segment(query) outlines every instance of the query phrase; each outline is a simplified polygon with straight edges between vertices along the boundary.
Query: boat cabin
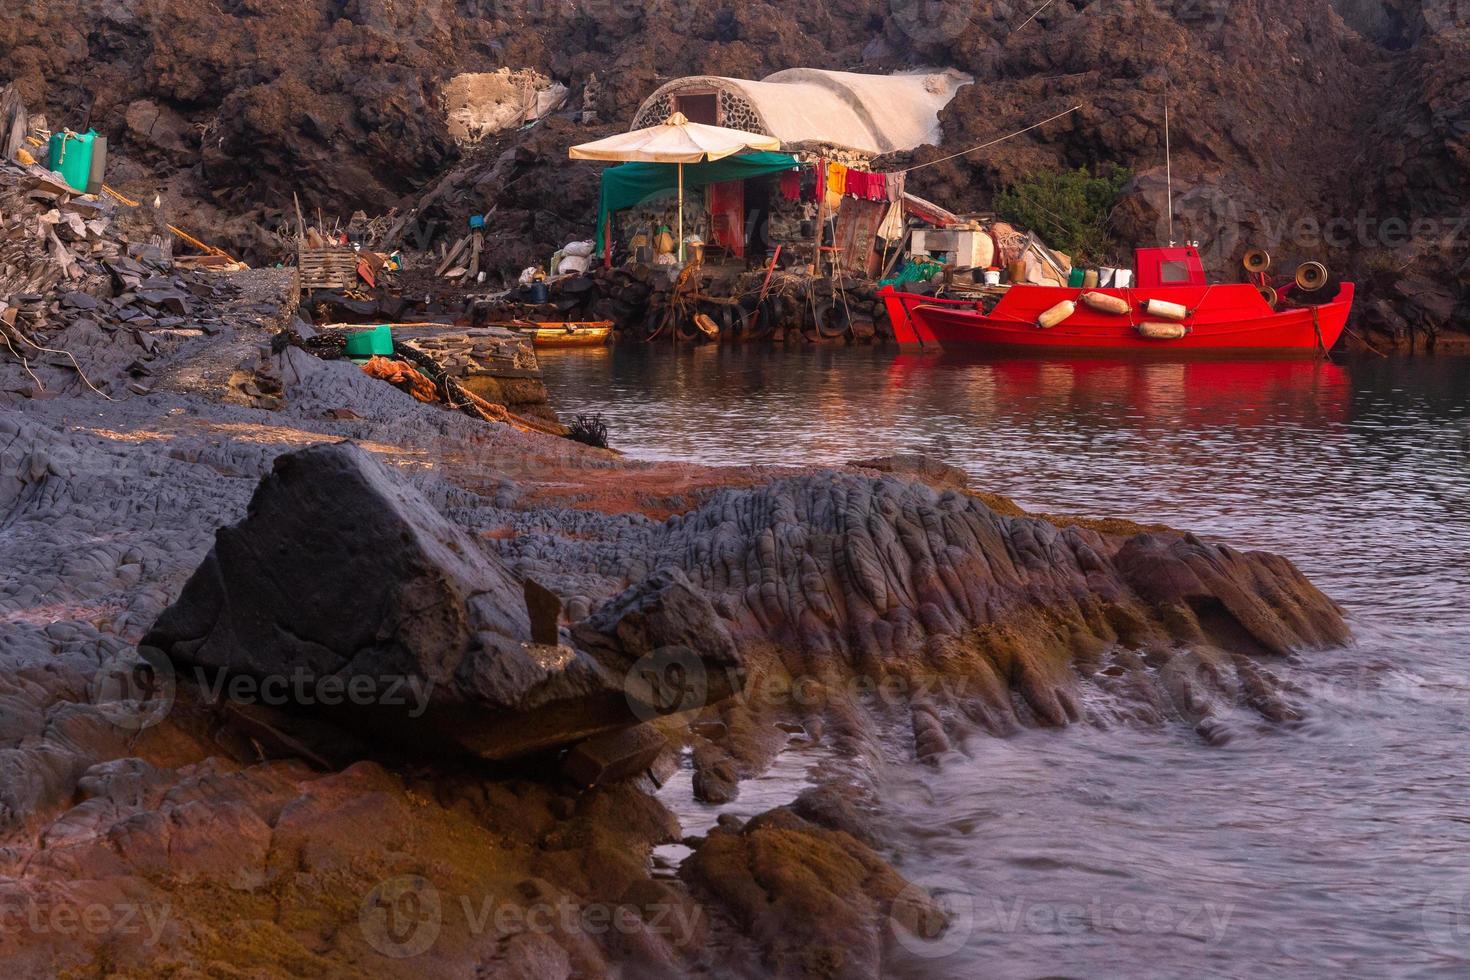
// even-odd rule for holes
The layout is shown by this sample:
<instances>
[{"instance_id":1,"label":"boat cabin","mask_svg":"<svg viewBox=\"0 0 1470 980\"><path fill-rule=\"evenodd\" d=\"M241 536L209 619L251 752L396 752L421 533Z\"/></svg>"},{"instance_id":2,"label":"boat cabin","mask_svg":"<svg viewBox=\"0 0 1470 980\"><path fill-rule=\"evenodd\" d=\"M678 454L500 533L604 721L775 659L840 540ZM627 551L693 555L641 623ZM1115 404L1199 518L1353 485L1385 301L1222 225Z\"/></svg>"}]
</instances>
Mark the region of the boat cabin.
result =
<instances>
[{"instance_id":1,"label":"boat cabin","mask_svg":"<svg viewBox=\"0 0 1470 980\"><path fill-rule=\"evenodd\" d=\"M1207 286L1202 262L1195 246L1180 246L1135 248L1135 287L1144 289L1165 286Z\"/></svg>"}]
</instances>

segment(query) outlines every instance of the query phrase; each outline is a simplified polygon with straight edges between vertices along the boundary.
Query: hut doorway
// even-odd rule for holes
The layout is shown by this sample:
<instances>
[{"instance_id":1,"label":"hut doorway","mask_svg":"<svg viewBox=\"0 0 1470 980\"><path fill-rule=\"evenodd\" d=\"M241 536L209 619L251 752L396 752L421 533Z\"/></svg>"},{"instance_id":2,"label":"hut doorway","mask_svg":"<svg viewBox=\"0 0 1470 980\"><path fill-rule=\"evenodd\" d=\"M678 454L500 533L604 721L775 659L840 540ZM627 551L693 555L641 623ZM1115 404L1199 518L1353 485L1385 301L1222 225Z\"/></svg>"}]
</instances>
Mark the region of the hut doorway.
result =
<instances>
[{"instance_id":1,"label":"hut doorway","mask_svg":"<svg viewBox=\"0 0 1470 980\"><path fill-rule=\"evenodd\" d=\"M675 97L675 109L686 117L690 122L715 126L719 126L719 99L714 92L693 94L680 94Z\"/></svg>"}]
</instances>

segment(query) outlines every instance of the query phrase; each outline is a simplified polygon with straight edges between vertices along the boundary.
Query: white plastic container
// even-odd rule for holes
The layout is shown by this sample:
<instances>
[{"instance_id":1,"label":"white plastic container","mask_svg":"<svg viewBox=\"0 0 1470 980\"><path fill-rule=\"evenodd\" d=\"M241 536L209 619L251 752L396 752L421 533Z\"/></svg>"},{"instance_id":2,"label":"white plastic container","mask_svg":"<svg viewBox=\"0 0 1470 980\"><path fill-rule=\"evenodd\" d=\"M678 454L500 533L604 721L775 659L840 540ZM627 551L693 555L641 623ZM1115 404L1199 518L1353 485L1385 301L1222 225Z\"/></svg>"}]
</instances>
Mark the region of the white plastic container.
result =
<instances>
[{"instance_id":1,"label":"white plastic container","mask_svg":"<svg viewBox=\"0 0 1470 980\"><path fill-rule=\"evenodd\" d=\"M983 285L992 286L1000 285L1000 269L992 267L984 270L983 275Z\"/></svg>"},{"instance_id":2,"label":"white plastic container","mask_svg":"<svg viewBox=\"0 0 1470 980\"><path fill-rule=\"evenodd\" d=\"M1133 278L1133 273L1131 269L1115 269L1113 279L1113 288L1124 289L1132 288Z\"/></svg>"}]
</instances>

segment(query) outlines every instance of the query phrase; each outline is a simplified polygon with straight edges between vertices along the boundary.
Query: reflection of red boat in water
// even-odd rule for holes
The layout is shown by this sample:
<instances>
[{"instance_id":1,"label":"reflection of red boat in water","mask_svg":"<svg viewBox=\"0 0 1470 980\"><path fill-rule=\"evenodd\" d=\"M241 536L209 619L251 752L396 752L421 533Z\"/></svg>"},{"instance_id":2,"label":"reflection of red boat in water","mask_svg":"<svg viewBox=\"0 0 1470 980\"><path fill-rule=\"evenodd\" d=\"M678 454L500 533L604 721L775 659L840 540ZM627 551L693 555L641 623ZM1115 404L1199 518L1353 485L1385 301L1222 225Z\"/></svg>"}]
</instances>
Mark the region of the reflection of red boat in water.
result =
<instances>
[{"instance_id":1,"label":"reflection of red boat in water","mask_svg":"<svg viewBox=\"0 0 1470 980\"><path fill-rule=\"evenodd\" d=\"M889 364L890 383L896 392L937 391L982 419L1055 418L1084 429L1091 427L1131 429L1156 425L1202 432L1214 428L1338 425L1351 415L1352 381L1347 369L1328 360L1294 359L1140 359L1127 356L1067 355L1043 358L1010 352L985 353L968 348L936 357L927 354L899 355Z\"/></svg>"},{"instance_id":2,"label":"reflection of red boat in water","mask_svg":"<svg viewBox=\"0 0 1470 980\"><path fill-rule=\"evenodd\" d=\"M1134 288L1076 288L1022 284L1010 285L991 309L975 299L948 299L884 290L883 297L900 344L912 348L980 347L1043 352L1084 351L1305 355L1330 350L1345 329L1355 287L1346 282L1329 302L1276 310L1252 283L1206 284L1196 250L1186 247L1136 250L1139 285ZM1075 310L1054 325L1043 328L1043 314L1066 311L1064 304L1075 304ZM1112 310L1094 308L1111 304Z\"/></svg>"}]
</instances>

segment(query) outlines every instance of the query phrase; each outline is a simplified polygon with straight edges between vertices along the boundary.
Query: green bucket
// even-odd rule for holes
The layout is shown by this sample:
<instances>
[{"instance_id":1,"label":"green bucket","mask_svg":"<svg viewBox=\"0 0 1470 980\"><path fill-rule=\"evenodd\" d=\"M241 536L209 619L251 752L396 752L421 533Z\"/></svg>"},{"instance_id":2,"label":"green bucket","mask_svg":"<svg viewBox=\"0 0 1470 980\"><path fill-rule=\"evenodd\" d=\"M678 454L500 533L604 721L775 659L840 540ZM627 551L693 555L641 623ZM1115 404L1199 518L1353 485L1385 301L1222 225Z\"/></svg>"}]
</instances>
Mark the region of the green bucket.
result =
<instances>
[{"instance_id":1,"label":"green bucket","mask_svg":"<svg viewBox=\"0 0 1470 980\"><path fill-rule=\"evenodd\" d=\"M375 327L349 331L345 351L346 355L351 358L369 358L375 356L391 356L394 351L391 326L380 325Z\"/></svg>"},{"instance_id":2,"label":"green bucket","mask_svg":"<svg viewBox=\"0 0 1470 980\"><path fill-rule=\"evenodd\" d=\"M1068 281L1069 288L1079 288L1083 286L1085 281L1085 270L1079 266L1074 266L1070 271Z\"/></svg>"},{"instance_id":3,"label":"green bucket","mask_svg":"<svg viewBox=\"0 0 1470 980\"><path fill-rule=\"evenodd\" d=\"M49 149L49 169L61 174L68 185L80 193L86 193L92 176L94 144L97 138L96 132L89 130L85 135L68 131L52 134Z\"/></svg>"}]
</instances>

